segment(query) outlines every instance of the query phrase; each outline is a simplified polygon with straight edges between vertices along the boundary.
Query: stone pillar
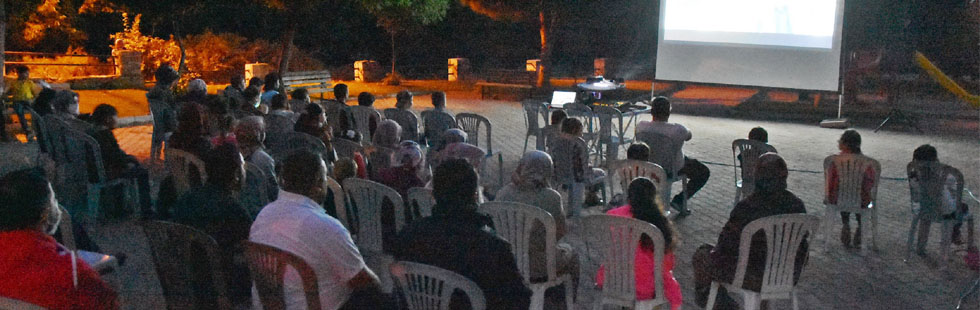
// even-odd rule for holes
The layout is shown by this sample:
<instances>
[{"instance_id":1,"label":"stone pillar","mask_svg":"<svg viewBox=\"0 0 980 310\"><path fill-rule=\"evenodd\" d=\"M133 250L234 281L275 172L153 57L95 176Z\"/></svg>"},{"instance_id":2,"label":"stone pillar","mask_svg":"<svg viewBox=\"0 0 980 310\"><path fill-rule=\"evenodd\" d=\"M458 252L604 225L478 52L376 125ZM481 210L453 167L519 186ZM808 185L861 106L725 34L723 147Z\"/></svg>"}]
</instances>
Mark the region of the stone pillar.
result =
<instances>
[{"instance_id":1,"label":"stone pillar","mask_svg":"<svg viewBox=\"0 0 980 310\"><path fill-rule=\"evenodd\" d=\"M354 73L355 81L364 82L374 82L380 80L381 76L380 65L376 61L370 60L359 60L354 62Z\"/></svg>"},{"instance_id":2,"label":"stone pillar","mask_svg":"<svg viewBox=\"0 0 980 310\"><path fill-rule=\"evenodd\" d=\"M449 58L448 61L448 81L464 81L470 79L470 66L467 58Z\"/></svg>"},{"instance_id":3,"label":"stone pillar","mask_svg":"<svg viewBox=\"0 0 980 310\"><path fill-rule=\"evenodd\" d=\"M141 69L142 65L142 55L140 51L122 50L117 53L116 73L119 75L118 79L125 85L129 87L143 87L143 78Z\"/></svg>"},{"instance_id":4,"label":"stone pillar","mask_svg":"<svg viewBox=\"0 0 980 310\"><path fill-rule=\"evenodd\" d=\"M539 59L530 59L526 61L526 71L531 72L537 73L540 69L541 60Z\"/></svg>"},{"instance_id":5,"label":"stone pillar","mask_svg":"<svg viewBox=\"0 0 980 310\"><path fill-rule=\"evenodd\" d=\"M272 65L267 63L252 63L248 64L245 64L245 77L246 83L253 77L263 78L268 74L275 71Z\"/></svg>"},{"instance_id":6,"label":"stone pillar","mask_svg":"<svg viewBox=\"0 0 980 310\"><path fill-rule=\"evenodd\" d=\"M593 75L596 76L603 76L606 74L607 64L607 58L595 58L594 61L594 71Z\"/></svg>"}]
</instances>

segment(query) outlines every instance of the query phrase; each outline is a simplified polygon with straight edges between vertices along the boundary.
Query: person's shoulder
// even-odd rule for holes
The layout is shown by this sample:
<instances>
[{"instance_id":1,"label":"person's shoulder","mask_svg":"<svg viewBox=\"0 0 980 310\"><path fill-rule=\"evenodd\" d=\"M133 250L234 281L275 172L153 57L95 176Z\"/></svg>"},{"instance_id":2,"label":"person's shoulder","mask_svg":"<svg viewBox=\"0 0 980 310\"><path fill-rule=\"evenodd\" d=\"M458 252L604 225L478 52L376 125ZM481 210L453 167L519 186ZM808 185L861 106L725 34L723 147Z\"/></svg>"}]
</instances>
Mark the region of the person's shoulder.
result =
<instances>
[{"instance_id":1,"label":"person's shoulder","mask_svg":"<svg viewBox=\"0 0 980 310\"><path fill-rule=\"evenodd\" d=\"M629 205L623 205L623 206L612 209L606 212L606 214L611 215L625 217L632 217L631 206Z\"/></svg>"}]
</instances>

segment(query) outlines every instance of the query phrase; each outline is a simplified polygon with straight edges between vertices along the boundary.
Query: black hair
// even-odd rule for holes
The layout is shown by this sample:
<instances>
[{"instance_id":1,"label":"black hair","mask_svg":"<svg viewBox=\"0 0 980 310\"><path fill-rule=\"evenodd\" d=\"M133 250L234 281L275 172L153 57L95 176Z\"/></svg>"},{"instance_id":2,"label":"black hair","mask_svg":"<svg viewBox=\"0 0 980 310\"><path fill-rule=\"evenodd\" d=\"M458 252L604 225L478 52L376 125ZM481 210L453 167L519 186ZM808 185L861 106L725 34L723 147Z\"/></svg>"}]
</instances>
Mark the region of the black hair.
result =
<instances>
[{"instance_id":1,"label":"black hair","mask_svg":"<svg viewBox=\"0 0 980 310\"><path fill-rule=\"evenodd\" d=\"M658 96L652 100L652 106L651 113L656 119L661 120L670 116L671 110L671 104L668 98L662 96Z\"/></svg>"},{"instance_id":2,"label":"black hair","mask_svg":"<svg viewBox=\"0 0 980 310\"><path fill-rule=\"evenodd\" d=\"M76 92L69 90L61 90L56 94L52 104L56 112L68 113L68 107L72 104L74 104L74 98L78 96Z\"/></svg>"},{"instance_id":3,"label":"black hair","mask_svg":"<svg viewBox=\"0 0 980 310\"><path fill-rule=\"evenodd\" d=\"M48 189L49 183L41 170L37 168L31 168L11 172L0 178L0 231L10 231L35 228L40 222L46 210L48 202L51 198L51 193Z\"/></svg>"},{"instance_id":4,"label":"black hair","mask_svg":"<svg viewBox=\"0 0 980 310\"><path fill-rule=\"evenodd\" d=\"M273 72L273 73L266 74L264 83L263 88L264 91L268 91L277 90L279 82L279 76L278 74Z\"/></svg>"},{"instance_id":5,"label":"black hair","mask_svg":"<svg viewBox=\"0 0 980 310\"><path fill-rule=\"evenodd\" d=\"M246 100L253 101L261 95L259 88L253 85L251 85L245 89L243 93L243 97L244 96Z\"/></svg>"},{"instance_id":6,"label":"black hair","mask_svg":"<svg viewBox=\"0 0 980 310\"><path fill-rule=\"evenodd\" d=\"M95 108L90 117L89 120L91 122L98 125L105 124L107 120L114 116L118 116L118 110L111 105L107 104L100 104Z\"/></svg>"},{"instance_id":7,"label":"black hair","mask_svg":"<svg viewBox=\"0 0 980 310\"><path fill-rule=\"evenodd\" d=\"M309 95L309 91L305 88L301 87L294 90L291 94L291 98L297 100L302 100L306 99Z\"/></svg>"},{"instance_id":8,"label":"black hair","mask_svg":"<svg viewBox=\"0 0 980 310\"><path fill-rule=\"evenodd\" d=\"M764 128L760 127L756 127L751 129L748 135L748 139L765 143L768 143L768 134L766 130Z\"/></svg>"},{"instance_id":9,"label":"black hair","mask_svg":"<svg viewBox=\"0 0 980 310\"><path fill-rule=\"evenodd\" d=\"M432 95L432 105L437 108L441 108L446 106L446 96L445 92L434 92Z\"/></svg>"},{"instance_id":10,"label":"black hair","mask_svg":"<svg viewBox=\"0 0 980 310\"><path fill-rule=\"evenodd\" d=\"M414 95L410 92L406 90L401 90L403 91L399 91L396 95L396 100L399 101L407 100L412 98L413 96Z\"/></svg>"},{"instance_id":11,"label":"black hair","mask_svg":"<svg viewBox=\"0 0 980 310\"><path fill-rule=\"evenodd\" d=\"M358 96L358 105L361 106L371 106L374 104L375 100L375 96L369 92L361 92Z\"/></svg>"},{"instance_id":12,"label":"black hair","mask_svg":"<svg viewBox=\"0 0 980 310\"><path fill-rule=\"evenodd\" d=\"M861 137L857 130L849 129L844 131L840 138L839 142L845 146L850 152L857 154L861 154Z\"/></svg>"},{"instance_id":13,"label":"black hair","mask_svg":"<svg viewBox=\"0 0 980 310\"><path fill-rule=\"evenodd\" d=\"M155 75L158 84L164 85L168 85L179 79L179 75L177 71L168 64L163 64L156 70Z\"/></svg>"},{"instance_id":14,"label":"black hair","mask_svg":"<svg viewBox=\"0 0 980 310\"><path fill-rule=\"evenodd\" d=\"M561 124L567 117L567 113L563 110L556 110L553 112L551 112L550 121L551 124Z\"/></svg>"},{"instance_id":15,"label":"black hair","mask_svg":"<svg viewBox=\"0 0 980 310\"><path fill-rule=\"evenodd\" d=\"M286 159L282 166L281 177L283 181L281 185L284 190L292 193L301 194L305 194L309 191L311 187L322 182L321 177L322 169L315 169L320 165L324 165L323 161L320 155L306 150L300 150L290 154Z\"/></svg>"},{"instance_id":16,"label":"black hair","mask_svg":"<svg viewBox=\"0 0 980 310\"><path fill-rule=\"evenodd\" d=\"M28 67L23 65L20 65L15 68L15 69L18 74L22 74L27 73L30 71Z\"/></svg>"},{"instance_id":17,"label":"black hair","mask_svg":"<svg viewBox=\"0 0 980 310\"><path fill-rule=\"evenodd\" d=\"M628 200L630 204L632 213L635 219L641 220L652 224L660 230L666 243L665 248L668 251L673 250L676 242L674 238L676 234L672 223L667 219L661 206L656 199L658 195L656 186L651 180L645 177L640 177L635 179L629 184L628 191Z\"/></svg>"},{"instance_id":18,"label":"black hair","mask_svg":"<svg viewBox=\"0 0 980 310\"><path fill-rule=\"evenodd\" d=\"M561 131L564 133L575 135L581 134L583 131L583 125L581 121L577 119L573 118L567 118L562 122Z\"/></svg>"},{"instance_id":19,"label":"black hair","mask_svg":"<svg viewBox=\"0 0 980 310\"><path fill-rule=\"evenodd\" d=\"M230 83L231 85L235 85L237 82L242 81L244 84L244 76L241 74L234 74L230 79Z\"/></svg>"},{"instance_id":20,"label":"black hair","mask_svg":"<svg viewBox=\"0 0 980 310\"><path fill-rule=\"evenodd\" d=\"M632 144L631 144L627 150L627 159L638 160L646 161L649 160L650 154L650 149L648 145L642 142L637 142Z\"/></svg>"},{"instance_id":21,"label":"black hair","mask_svg":"<svg viewBox=\"0 0 980 310\"><path fill-rule=\"evenodd\" d=\"M347 85L342 83L335 85L334 88L333 92L335 96L336 99L339 100L343 97L345 98L349 96L349 90ZM344 94L341 97L340 94Z\"/></svg>"},{"instance_id":22,"label":"black hair","mask_svg":"<svg viewBox=\"0 0 980 310\"><path fill-rule=\"evenodd\" d=\"M324 111L323 108L318 104L309 104L305 106L304 111L307 114L313 115L315 116L325 112Z\"/></svg>"},{"instance_id":23,"label":"black hair","mask_svg":"<svg viewBox=\"0 0 980 310\"><path fill-rule=\"evenodd\" d=\"M276 110L283 109L287 107L286 102L286 96L282 94L276 94L272 99L270 104L270 108L274 110Z\"/></svg>"},{"instance_id":24,"label":"black hair","mask_svg":"<svg viewBox=\"0 0 980 310\"><path fill-rule=\"evenodd\" d=\"M262 78L256 77L251 77L253 78L249 79L247 87L254 87L260 90L264 84L264 82Z\"/></svg>"},{"instance_id":25,"label":"black hair","mask_svg":"<svg viewBox=\"0 0 980 310\"><path fill-rule=\"evenodd\" d=\"M213 114L220 115L228 114L230 108L229 101L222 96L218 95L207 95L204 100L205 106L209 113Z\"/></svg>"},{"instance_id":26,"label":"black hair","mask_svg":"<svg viewBox=\"0 0 980 310\"><path fill-rule=\"evenodd\" d=\"M54 109L52 105L52 101L56 98L57 93L58 92L50 88L45 87L40 91L38 95L35 99L33 105L33 109L41 116L49 114L54 112Z\"/></svg>"},{"instance_id":27,"label":"black hair","mask_svg":"<svg viewBox=\"0 0 980 310\"><path fill-rule=\"evenodd\" d=\"M913 153L913 161L938 161L938 153L936 148L928 144L924 144L916 148Z\"/></svg>"},{"instance_id":28,"label":"black hair","mask_svg":"<svg viewBox=\"0 0 980 310\"><path fill-rule=\"evenodd\" d=\"M239 181L236 177L242 163L239 159L240 155L238 147L233 143L224 143L217 146L208 152L205 157L205 169L207 173L207 183L218 186L223 189L231 189L240 186Z\"/></svg>"},{"instance_id":29,"label":"black hair","mask_svg":"<svg viewBox=\"0 0 980 310\"><path fill-rule=\"evenodd\" d=\"M435 170L433 174L433 195L436 202L436 206L433 213L448 214L466 210L475 211L477 200L477 195L479 178L473 166L466 159L451 159L442 162Z\"/></svg>"}]
</instances>

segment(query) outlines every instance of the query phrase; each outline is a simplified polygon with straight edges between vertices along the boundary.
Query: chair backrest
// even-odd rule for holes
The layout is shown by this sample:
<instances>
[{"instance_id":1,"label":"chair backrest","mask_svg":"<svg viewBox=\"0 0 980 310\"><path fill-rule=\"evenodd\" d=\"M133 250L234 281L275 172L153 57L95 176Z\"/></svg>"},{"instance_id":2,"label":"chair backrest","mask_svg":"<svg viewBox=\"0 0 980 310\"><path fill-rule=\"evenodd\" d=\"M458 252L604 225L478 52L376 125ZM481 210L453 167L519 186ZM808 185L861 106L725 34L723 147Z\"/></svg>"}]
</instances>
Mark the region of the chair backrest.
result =
<instances>
[{"instance_id":1,"label":"chair backrest","mask_svg":"<svg viewBox=\"0 0 980 310\"><path fill-rule=\"evenodd\" d=\"M40 306L23 301L6 297L0 296L0 309L30 310L42 310L47 309Z\"/></svg>"},{"instance_id":2,"label":"chair backrest","mask_svg":"<svg viewBox=\"0 0 980 310\"><path fill-rule=\"evenodd\" d=\"M281 135L280 137L284 143L278 145L278 148L270 150L275 159L281 161L293 153L301 150L305 150L322 156L326 159L327 148L320 138L301 132L289 132Z\"/></svg>"},{"instance_id":3,"label":"chair backrest","mask_svg":"<svg viewBox=\"0 0 980 310\"><path fill-rule=\"evenodd\" d=\"M383 252L383 229L381 221L384 201L390 201L395 219L394 232L400 231L404 223L403 200L396 190L377 182L356 178L348 178L343 181L343 187L348 196L354 212L351 216L357 227L356 244L364 251L379 253Z\"/></svg>"},{"instance_id":4,"label":"chair backrest","mask_svg":"<svg viewBox=\"0 0 980 310\"><path fill-rule=\"evenodd\" d=\"M664 202L669 202L669 191L665 190L671 185L668 181L666 173L663 168L656 164L650 162L637 160L624 160L615 162L610 165L610 171L608 174L610 190L610 194L623 193L627 192L629 184L635 179L641 177L645 177L653 181Z\"/></svg>"},{"instance_id":5,"label":"chair backrest","mask_svg":"<svg viewBox=\"0 0 980 310\"><path fill-rule=\"evenodd\" d=\"M418 117L412 111L395 108L389 108L384 110L384 118L393 120L400 125L402 129L401 140L405 140L418 141L419 129L419 124Z\"/></svg>"},{"instance_id":6,"label":"chair backrest","mask_svg":"<svg viewBox=\"0 0 980 310\"><path fill-rule=\"evenodd\" d=\"M484 116L472 113L461 113L456 116L457 125L468 135L466 142L479 147L481 139L480 135L482 127L485 127L486 131L485 142L487 154L493 154L492 141L492 123Z\"/></svg>"},{"instance_id":7,"label":"chair backrest","mask_svg":"<svg viewBox=\"0 0 980 310\"><path fill-rule=\"evenodd\" d=\"M29 107L24 107L24 110L30 115L31 123L31 128L34 132L41 152L48 152L49 147L47 142L45 139L47 136L46 130L43 119L37 112Z\"/></svg>"},{"instance_id":8,"label":"chair backrest","mask_svg":"<svg viewBox=\"0 0 980 310\"><path fill-rule=\"evenodd\" d=\"M566 113L569 118L575 118L580 120L583 124L585 133L594 133L594 124L595 114L590 107L580 103L567 103L564 107Z\"/></svg>"},{"instance_id":9,"label":"chair backrest","mask_svg":"<svg viewBox=\"0 0 980 310\"><path fill-rule=\"evenodd\" d=\"M665 248L665 242L660 229L650 223L630 218L607 215L602 214L583 217L581 222L585 230L584 235L589 254L598 251L600 256L599 260L604 268L604 281L602 289L602 302L615 304L632 308L636 300L635 279L635 255L642 236L647 235L652 242L654 257L655 298L656 303L666 302L662 278L662 267Z\"/></svg>"},{"instance_id":10,"label":"chair backrest","mask_svg":"<svg viewBox=\"0 0 980 310\"><path fill-rule=\"evenodd\" d=\"M176 193L178 197L189 190L195 182L191 180L191 168L195 169L200 177L200 184L203 184L207 178L204 162L199 158L193 154L182 150L169 147L165 149L165 166L172 177L175 187Z\"/></svg>"},{"instance_id":11,"label":"chair backrest","mask_svg":"<svg viewBox=\"0 0 980 310\"><path fill-rule=\"evenodd\" d=\"M371 153L368 157L368 161L370 164L371 169L369 172L369 174L372 178L377 177L381 170L391 167L394 162L393 156L394 157L397 150L390 148L378 146L375 146L375 151Z\"/></svg>"},{"instance_id":12,"label":"chair backrest","mask_svg":"<svg viewBox=\"0 0 980 310\"><path fill-rule=\"evenodd\" d=\"M317 276L314 270L300 257L287 251L268 245L247 241L245 241L245 254L251 276L263 309L286 309L285 292L285 280L287 271L291 269L297 273L303 287L307 303L307 309L321 309Z\"/></svg>"},{"instance_id":13,"label":"chair backrest","mask_svg":"<svg viewBox=\"0 0 980 310\"><path fill-rule=\"evenodd\" d=\"M323 109L327 118L328 125L332 126L335 130L339 130L340 122L341 115L345 115L348 119L351 118L349 106L343 103L333 100L328 100L322 102ZM299 113L303 111L293 111Z\"/></svg>"},{"instance_id":14,"label":"chair backrest","mask_svg":"<svg viewBox=\"0 0 980 310\"><path fill-rule=\"evenodd\" d=\"M349 231L351 231L351 223L349 219L348 201L347 196L342 187L341 184L331 177L327 177L327 182L328 188L333 194L333 203L335 207L336 217L344 226Z\"/></svg>"},{"instance_id":15,"label":"chair backrest","mask_svg":"<svg viewBox=\"0 0 980 310\"><path fill-rule=\"evenodd\" d=\"M441 142L442 137L446 130L458 127L454 116L446 112L431 110L426 110L421 113L424 134L427 140L429 146L434 146Z\"/></svg>"},{"instance_id":16,"label":"chair backrest","mask_svg":"<svg viewBox=\"0 0 980 310\"><path fill-rule=\"evenodd\" d=\"M936 215L947 214L956 210L963 200L964 184L964 176L959 170L955 168L937 161L913 161L907 164L907 174L909 177L909 184L911 196L910 203L919 203L923 210L928 210L936 213ZM951 193L953 198L952 205L946 205L945 199L943 193L947 190L946 183L948 178L953 178L955 181L954 188L948 189ZM914 214L917 211L912 210Z\"/></svg>"},{"instance_id":17,"label":"chair backrest","mask_svg":"<svg viewBox=\"0 0 980 310\"><path fill-rule=\"evenodd\" d=\"M239 200L242 205L250 215L254 218L264 206L269 203L269 195L268 191L269 185L269 176L256 165L252 163L246 162L246 170L245 189L240 193Z\"/></svg>"},{"instance_id":18,"label":"chair backrest","mask_svg":"<svg viewBox=\"0 0 980 310\"><path fill-rule=\"evenodd\" d=\"M292 132L294 131L295 121L292 119L286 116L275 114L267 114L263 116L266 126L266 131L267 135L271 134Z\"/></svg>"},{"instance_id":19,"label":"chair backrest","mask_svg":"<svg viewBox=\"0 0 980 310\"><path fill-rule=\"evenodd\" d=\"M575 182L581 182L582 175L577 175L576 158L583 156L582 152L577 152L578 149L589 149L581 140L560 137L548 142L550 147L548 152L552 157L554 164L554 179L561 184L569 184ZM578 158L587 164L588 158Z\"/></svg>"},{"instance_id":20,"label":"chair backrest","mask_svg":"<svg viewBox=\"0 0 980 310\"><path fill-rule=\"evenodd\" d=\"M331 144L336 153L338 158L349 158L353 159L354 153L361 152L363 155L363 146L360 144L351 140L346 139L342 138L336 138L331 141Z\"/></svg>"},{"instance_id":21,"label":"chair backrest","mask_svg":"<svg viewBox=\"0 0 980 310\"><path fill-rule=\"evenodd\" d=\"M413 187L408 190L407 195L407 206L411 209L409 213L413 215L417 215L421 218L432 216L432 209L436 203L431 189L420 187Z\"/></svg>"},{"instance_id":22,"label":"chair backrest","mask_svg":"<svg viewBox=\"0 0 980 310\"><path fill-rule=\"evenodd\" d=\"M598 134L597 138L600 142L607 143L611 141L613 136L620 137L624 136L625 132L623 113L618 109L608 106L595 106L593 111L599 123Z\"/></svg>"},{"instance_id":23,"label":"chair backrest","mask_svg":"<svg viewBox=\"0 0 980 310\"><path fill-rule=\"evenodd\" d=\"M105 182L106 178L99 145L91 136L71 128L64 122L52 117L52 121L46 123L49 127L51 145L50 154L55 163L56 173L54 188L59 198L70 207L75 207L84 202L87 194L88 184Z\"/></svg>"},{"instance_id":24,"label":"chair backrest","mask_svg":"<svg viewBox=\"0 0 980 310\"><path fill-rule=\"evenodd\" d=\"M544 241L545 257L548 281L557 280L556 271L555 250L556 242L556 224L552 214L538 207L526 204L514 202L501 202L495 201L485 203L479 206L479 211L491 217L497 234L510 242L516 263L526 283L530 283L530 250L531 234L536 223L545 228Z\"/></svg>"},{"instance_id":25,"label":"chair backrest","mask_svg":"<svg viewBox=\"0 0 980 310\"><path fill-rule=\"evenodd\" d=\"M796 256L803 240L815 234L820 221L818 216L803 214L782 214L761 218L751 222L743 228L740 238L739 256L735 274L732 285L736 287L742 287L749 261L750 252L753 236L761 230L765 235L767 252L760 293L764 296L768 294L780 294L789 293L794 286L794 275Z\"/></svg>"},{"instance_id":26,"label":"chair backrest","mask_svg":"<svg viewBox=\"0 0 980 310\"><path fill-rule=\"evenodd\" d=\"M636 139L645 143L650 146L651 151L649 161L659 165L672 176L676 177L678 172L683 166L682 146L684 141L679 141L668 136L660 133L649 131L638 131L636 134Z\"/></svg>"},{"instance_id":27,"label":"chair backrest","mask_svg":"<svg viewBox=\"0 0 980 310\"><path fill-rule=\"evenodd\" d=\"M168 309L200 309L216 307L208 302L213 297L219 309L231 309L225 275L222 268L217 242L207 234L191 227L175 223L159 221L148 221L141 224L146 235ZM207 285L211 292L198 291L195 283ZM205 280L210 280L210 283L200 283ZM208 266L199 266L201 262ZM206 275L201 273L207 271Z\"/></svg>"},{"instance_id":28,"label":"chair backrest","mask_svg":"<svg viewBox=\"0 0 980 310\"><path fill-rule=\"evenodd\" d=\"M76 244L74 239L72 217L68 210L63 206L59 204L58 206L60 209L62 214L61 217L61 221L59 222L58 233L60 235L61 243L64 247L70 250L77 250Z\"/></svg>"},{"instance_id":29,"label":"chair backrest","mask_svg":"<svg viewBox=\"0 0 980 310\"><path fill-rule=\"evenodd\" d=\"M522 106L525 113L525 122L528 135L534 135L540 137L541 130L549 121L549 112L548 104L544 102L533 100L522 100Z\"/></svg>"},{"instance_id":30,"label":"chair backrest","mask_svg":"<svg viewBox=\"0 0 980 310\"><path fill-rule=\"evenodd\" d=\"M389 270L396 285L406 301L409 310L449 310L451 298L454 292L461 291L466 295L473 310L486 310L486 303L484 295L480 287L470 280L454 272L433 266L405 261L396 261L389 266Z\"/></svg>"},{"instance_id":31,"label":"chair backrest","mask_svg":"<svg viewBox=\"0 0 980 310\"><path fill-rule=\"evenodd\" d=\"M746 197L754 191L754 171L757 163L760 156L768 152L776 152L775 148L768 144L758 141L746 139L737 139L732 142L732 147L734 176L736 181L741 181L742 197ZM739 162L738 156L741 156L741 162Z\"/></svg>"},{"instance_id":32,"label":"chair backrest","mask_svg":"<svg viewBox=\"0 0 980 310\"><path fill-rule=\"evenodd\" d=\"M382 118L381 115L374 107L358 106L350 106L350 111L353 116L356 127L355 130L362 135L362 140L365 141L371 142L370 120L374 115L379 123Z\"/></svg>"},{"instance_id":33,"label":"chair backrest","mask_svg":"<svg viewBox=\"0 0 980 310\"><path fill-rule=\"evenodd\" d=\"M871 201L875 202L878 185L880 182L880 177L881 167L878 161L869 157L858 154L851 154L849 155L832 155L825 158L824 165L824 169L825 179L830 177L829 171L831 166L836 167L838 176L838 188L837 207L843 209L859 209L867 206L861 206L861 192L866 171L873 168L874 177L874 181L870 191L871 197Z\"/></svg>"}]
</instances>

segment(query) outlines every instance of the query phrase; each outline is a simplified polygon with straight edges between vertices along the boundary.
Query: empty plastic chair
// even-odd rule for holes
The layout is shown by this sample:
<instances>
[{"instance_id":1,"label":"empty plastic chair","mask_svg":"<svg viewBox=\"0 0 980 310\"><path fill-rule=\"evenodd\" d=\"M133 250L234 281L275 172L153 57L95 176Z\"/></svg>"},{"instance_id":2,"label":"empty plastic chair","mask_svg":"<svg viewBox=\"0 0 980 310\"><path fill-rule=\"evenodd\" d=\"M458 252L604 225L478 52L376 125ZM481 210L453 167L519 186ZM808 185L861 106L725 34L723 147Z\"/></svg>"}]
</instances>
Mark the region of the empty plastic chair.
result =
<instances>
[{"instance_id":1,"label":"empty plastic chair","mask_svg":"<svg viewBox=\"0 0 980 310\"><path fill-rule=\"evenodd\" d=\"M522 106L525 113L526 136L522 153L526 151L529 139L532 135L536 137L536 150L545 151L545 139L543 131L544 125L549 121L549 109L547 103L533 100L526 100L522 102Z\"/></svg>"}]
</instances>

